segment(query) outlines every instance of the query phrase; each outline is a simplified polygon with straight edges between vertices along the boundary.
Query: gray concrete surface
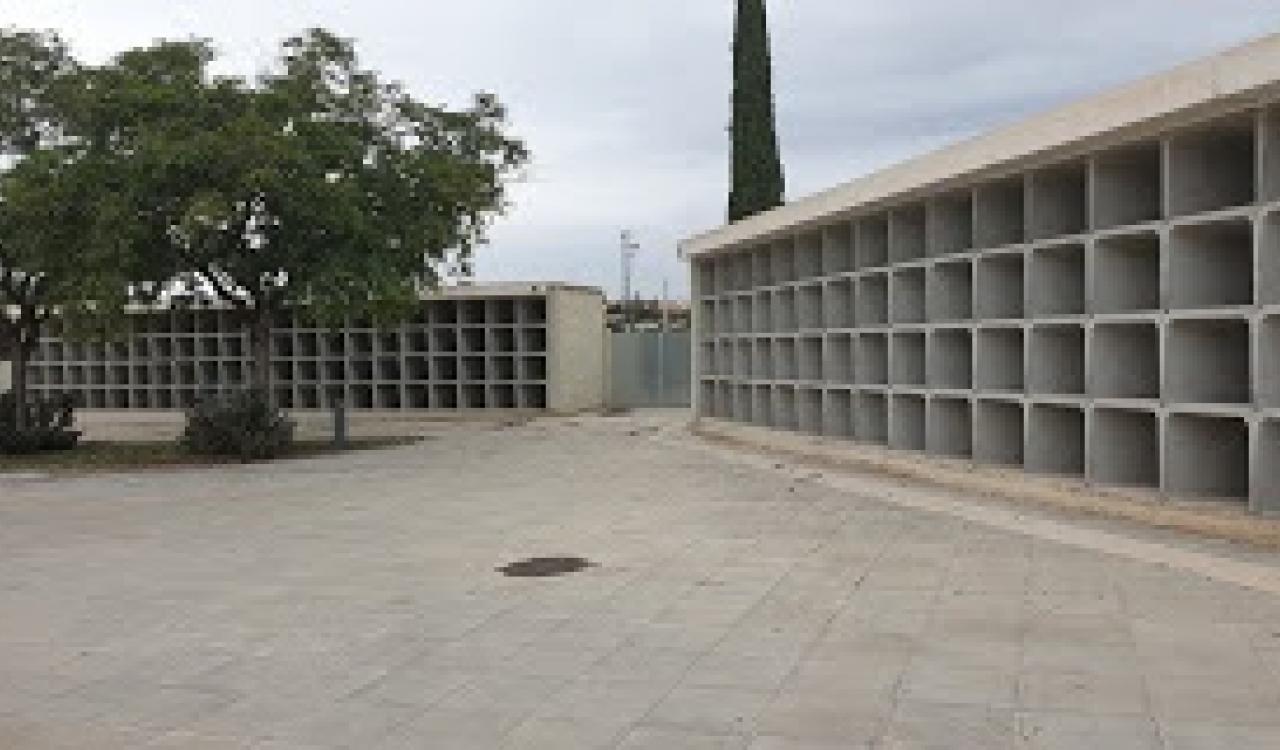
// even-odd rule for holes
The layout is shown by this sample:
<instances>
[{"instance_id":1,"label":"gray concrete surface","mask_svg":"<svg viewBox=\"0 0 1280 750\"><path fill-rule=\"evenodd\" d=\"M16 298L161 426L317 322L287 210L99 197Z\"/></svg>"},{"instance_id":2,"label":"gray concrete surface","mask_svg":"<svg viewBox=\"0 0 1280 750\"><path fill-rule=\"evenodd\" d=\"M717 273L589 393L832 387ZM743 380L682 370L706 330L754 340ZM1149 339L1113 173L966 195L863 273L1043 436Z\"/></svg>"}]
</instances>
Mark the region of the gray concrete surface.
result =
<instances>
[{"instance_id":1,"label":"gray concrete surface","mask_svg":"<svg viewBox=\"0 0 1280 750\"><path fill-rule=\"evenodd\" d=\"M1151 550L1182 545L1166 535L1127 545L1115 542L1124 531L1096 522L1073 529L1006 512L998 525L967 500L870 479L822 477L815 471L700 443L682 431L677 416L542 420L502 429L480 423L423 427L436 439L398 450L244 468L60 480L0 478L0 747L17 750L56 748L414 748L834 750L848 748L1271 748L1280 746L1280 596L1216 581L1211 554L1196 552L1200 575L1150 564ZM584 554L599 566L562 579L504 579L494 567L539 554ZM1249 564L1273 565L1273 557L1253 555Z\"/></svg>"}]
</instances>

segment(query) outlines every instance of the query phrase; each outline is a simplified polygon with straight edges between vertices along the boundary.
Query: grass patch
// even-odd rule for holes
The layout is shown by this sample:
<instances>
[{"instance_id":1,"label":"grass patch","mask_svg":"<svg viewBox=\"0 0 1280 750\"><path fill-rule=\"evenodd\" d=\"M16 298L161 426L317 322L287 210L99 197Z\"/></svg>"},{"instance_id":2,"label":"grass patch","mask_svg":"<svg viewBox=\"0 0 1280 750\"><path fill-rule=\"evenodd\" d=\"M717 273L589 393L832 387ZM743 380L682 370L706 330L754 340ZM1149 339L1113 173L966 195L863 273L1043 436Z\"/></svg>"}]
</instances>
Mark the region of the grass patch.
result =
<instances>
[{"instance_id":1,"label":"grass patch","mask_svg":"<svg viewBox=\"0 0 1280 750\"><path fill-rule=\"evenodd\" d=\"M74 450L12 456L0 455L0 474L8 472L42 472L66 474L157 469L177 467L198 467L243 464L238 458L201 456L188 453L176 442L146 441L83 441ZM329 440L299 440L294 442L277 461L282 461L398 447L412 444L424 439L417 437L351 438L346 449L336 449Z\"/></svg>"}]
</instances>

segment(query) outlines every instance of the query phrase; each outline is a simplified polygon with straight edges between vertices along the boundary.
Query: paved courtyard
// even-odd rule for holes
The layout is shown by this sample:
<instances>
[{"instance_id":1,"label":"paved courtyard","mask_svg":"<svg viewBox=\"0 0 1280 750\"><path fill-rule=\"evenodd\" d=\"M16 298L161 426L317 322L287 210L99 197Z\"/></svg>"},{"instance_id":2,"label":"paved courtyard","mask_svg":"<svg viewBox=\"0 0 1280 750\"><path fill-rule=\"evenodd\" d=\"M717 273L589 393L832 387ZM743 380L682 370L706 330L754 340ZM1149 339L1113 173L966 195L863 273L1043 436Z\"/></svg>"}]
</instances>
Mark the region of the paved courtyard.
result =
<instances>
[{"instance_id":1,"label":"paved courtyard","mask_svg":"<svg viewBox=\"0 0 1280 750\"><path fill-rule=\"evenodd\" d=\"M669 418L582 418L510 426L431 426L432 439L406 448L265 466L60 480L0 478L0 748L395 749L834 750L838 748L1217 748L1280 748L1280 597L1090 543L1098 522L1063 541L1031 523L1026 532L904 502L923 493L870 478L833 482L811 470L700 445ZM587 556L596 566L557 579L507 578L494 568L528 555ZM1152 536L1144 543L1179 552L1182 541Z\"/></svg>"}]
</instances>

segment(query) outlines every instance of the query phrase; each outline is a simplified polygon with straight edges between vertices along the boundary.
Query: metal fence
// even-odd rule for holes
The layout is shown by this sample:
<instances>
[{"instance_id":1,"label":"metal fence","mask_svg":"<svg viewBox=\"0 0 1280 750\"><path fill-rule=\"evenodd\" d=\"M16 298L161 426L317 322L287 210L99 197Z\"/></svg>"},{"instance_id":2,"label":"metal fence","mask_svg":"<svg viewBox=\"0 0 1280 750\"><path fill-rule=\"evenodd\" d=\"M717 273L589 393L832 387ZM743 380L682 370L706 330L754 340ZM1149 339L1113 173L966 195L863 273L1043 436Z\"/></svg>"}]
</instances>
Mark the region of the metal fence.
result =
<instances>
[{"instance_id":1,"label":"metal fence","mask_svg":"<svg viewBox=\"0 0 1280 750\"><path fill-rule=\"evenodd\" d=\"M613 408L669 408L688 407L690 402L691 337L689 331L630 331L632 332L609 332L610 379L609 388L609 406Z\"/></svg>"}]
</instances>

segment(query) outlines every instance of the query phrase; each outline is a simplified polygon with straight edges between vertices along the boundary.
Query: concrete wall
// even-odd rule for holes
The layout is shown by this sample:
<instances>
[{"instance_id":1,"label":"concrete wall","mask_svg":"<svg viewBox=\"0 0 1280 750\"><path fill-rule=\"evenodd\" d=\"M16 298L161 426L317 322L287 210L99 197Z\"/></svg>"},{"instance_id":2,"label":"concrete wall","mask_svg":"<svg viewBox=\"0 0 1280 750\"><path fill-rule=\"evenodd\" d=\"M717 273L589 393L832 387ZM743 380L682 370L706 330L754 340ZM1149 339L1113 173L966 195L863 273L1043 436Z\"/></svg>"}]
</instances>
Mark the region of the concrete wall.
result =
<instances>
[{"instance_id":1,"label":"concrete wall","mask_svg":"<svg viewBox=\"0 0 1280 750\"><path fill-rule=\"evenodd\" d=\"M1199 119L1186 114L1070 145L1059 159L1039 158L992 174L982 168L870 203L852 203L837 214L801 215L794 205L772 216L760 240L748 233L751 221L690 242L698 311L694 340L707 352L698 362L715 364L726 351L751 367L698 366L699 393L742 395L698 408L699 417L731 419L1077 478L1098 484L1143 486L1171 494L1238 498L1259 512L1280 513L1280 332L1280 105L1236 102L1233 108L1221 103ZM725 323L724 309L749 310ZM1280 41L1275 41L1276 69L1280 76Z\"/></svg>"},{"instance_id":2,"label":"concrete wall","mask_svg":"<svg viewBox=\"0 0 1280 750\"><path fill-rule=\"evenodd\" d=\"M340 329L317 329L302 316L282 315L272 330L272 389L278 404L287 409L324 409L339 400L356 410L551 409L567 411L598 408L603 404L603 301L599 291L557 285L504 284L481 287L459 287L425 299L413 318L398 326L378 328L369 321L354 320ZM244 387L249 377L249 348L246 333L223 309L187 309L132 315L130 332L124 339L103 344L44 339L31 364L29 381L36 392L72 394L87 409L181 409L203 396Z\"/></svg>"}]
</instances>

